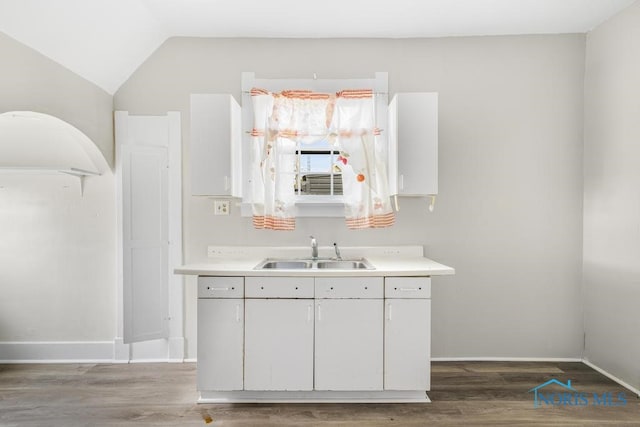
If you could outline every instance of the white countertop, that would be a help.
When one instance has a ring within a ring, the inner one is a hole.
[[[374,268],[373,270],[355,269],[253,269],[266,258],[296,259],[307,258],[308,248],[270,248],[238,247],[231,249],[227,247],[209,247],[209,254],[216,254],[205,262],[184,265],[176,268],[173,273],[186,275],[239,276],[391,276],[430,276],[455,274],[455,269],[422,256],[422,247],[416,246],[405,246],[407,247],[343,248],[342,252],[345,259],[366,258]],[[320,257],[330,257],[332,248],[321,248]]]

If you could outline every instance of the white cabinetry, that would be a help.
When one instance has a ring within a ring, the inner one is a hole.
[[[385,309],[384,334],[385,338],[384,351],[384,390],[430,390],[430,311],[431,307],[430,292],[430,277],[399,277],[385,279]]]
[[[317,315],[315,333],[316,348],[315,355],[315,390],[381,390],[383,381],[382,370],[383,341],[382,322],[383,301],[379,299],[372,300],[358,299],[329,299],[316,301],[316,311]]]
[[[243,352],[244,320],[243,277],[198,277],[198,326],[197,337],[198,341],[197,354],[197,384],[199,390],[243,390],[243,367],[242,360]]]
[[[389,106],[389,177],[391,194],[397,194],[401,196],[421,196],[434,195],[438,193],[438,93],[399,93],[394,96]]]
[[[208,195],[240,197],[242,181],[241,168],[241,108],[232,96],[227,94],[191,94],[190,158],[191,178],[191,195]]]
[[[288,401],[292,400],[393,401],[425,401],[425,391],[430,390],[430,277],[215,277],[199,276],[198,284],[198,388],[206,401]]]
[[[245,350],[245,390],[313,390],[313,324],[313,300],[297,299],[246,299]]]
[[[313,302],[313,278],[297,277],[246,277],[244,378],[245,382],[245,390],[269,390],[273,391],[290,390],[313,390],[314,317]]]
[[[383,331],[381,326],[383,322],[382,278],[316,278],[316,312],[315,335],[315,390],[381,390],[383,385]]]

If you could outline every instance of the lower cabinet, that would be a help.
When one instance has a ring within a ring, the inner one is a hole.
[[[383,299],[326,299],[316,301],[315,344],[315,390],[381,390],[383,386],[383,331],[381,326],[383,322]]]
[[[222,391],[232,391],[243,390],[244,311],[244,277],[220,277],[198,276],[197,332],[197,390]]]
[[[313,314],[313,299],[246,299],[245,304],[245,342],[244,365],[244,390],[313,390],[314,319]]]
[[[198,303],[197,358],[197,384],[198,390],[226,391],[243,390],[244,303],[244,299],[226,299],[222,298],[210,299],[199,298]]]
[[[202,391],[399,391],[426,391],[430,389],[430,321],[431,311],[430,278],[426,277],[231,277],[203,277],[198,278],[198,389]]]
[[[386,299],[385,310],[384,334],[385,338],[384,355],[384,390],[430,390],[430,315],[431,301],[427,299]]]
[[[430,390],[430,374],[431,334],[430,330],[431,308],[431,279],[427,277],[386,277],[385,282],[385,307],[384,334],[385,338],[384,353],[384,390]]]

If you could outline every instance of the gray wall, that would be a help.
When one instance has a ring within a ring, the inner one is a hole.
[[[582,345],[582,314],[580,302],[582,226],[582,162],[584,35],[423,39],[354,39],[334,40],[172,38],[167,41],[132,76],[114,96],[115,109],[138,114],[160,114],[170,110],[182,111],[184,155],[184,242],[186,263],[206,260],[206,245],[307,245],[309,233],[317,236],[321,244],[363,245],[424,244],[429,257],[457,268],[456,276],[434,279],[433,332],[433,356],[438,357],[581,357]],[[236,208],[229,217],[213,216],[213,200],[189,196],[189,93],[230,93],[240,100],[240,72],[255,71],[258,77],[310,77],[315,72],[320,78],[370,76],[375,71],[389,71],[390,93],[409,91],[437,91],[440,95],[440,190],[435,213],[429,214],[422,200],[402,200],[396,226],[386,230],[348,231],[341,219],[300,218],[295,232],[254,230],[249,219],[240,217]],[[195,281],[190,277],[187,281],[187,333],[189,357],[195,357]]]
[[[584,262],[584,293],[586,344],[585,355],[588,360],[622,379],[636,388],[640,388],[640,169],[640,56],[640,3],[636,3],[587,35],[586,53],[585,108]]]
[[[102,89],[32,49],[16,41],[0,31],[0,53],[2,57],[2,69],[0,83],[0,113],[21,110],[33,111],[52,115],[71,124],[83,132],[98,146],[108,163],[113,167],[114,152],[113,135],[113,97]]]
[[[0,174],[0,342],[95,341],[112,341],[115,335],[115,271],[116,267],[115,200],[115,180],[111,170],[100,176],[87,179],[83,197],[80,193],[78,179],[65,175],[22,175]],[[31,49],[0,33],[0,55],[2,62],[0,85],[0,112],[26,110],[49,114],[72,124],[94,141],[109,162],[113,163],[112,97],[101,89]]]

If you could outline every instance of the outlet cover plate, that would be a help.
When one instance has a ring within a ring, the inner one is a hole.
[[[230,207],[230,202],[227,200],[215,200],[214,203],[214,214],[217,215],[229,215]]]

